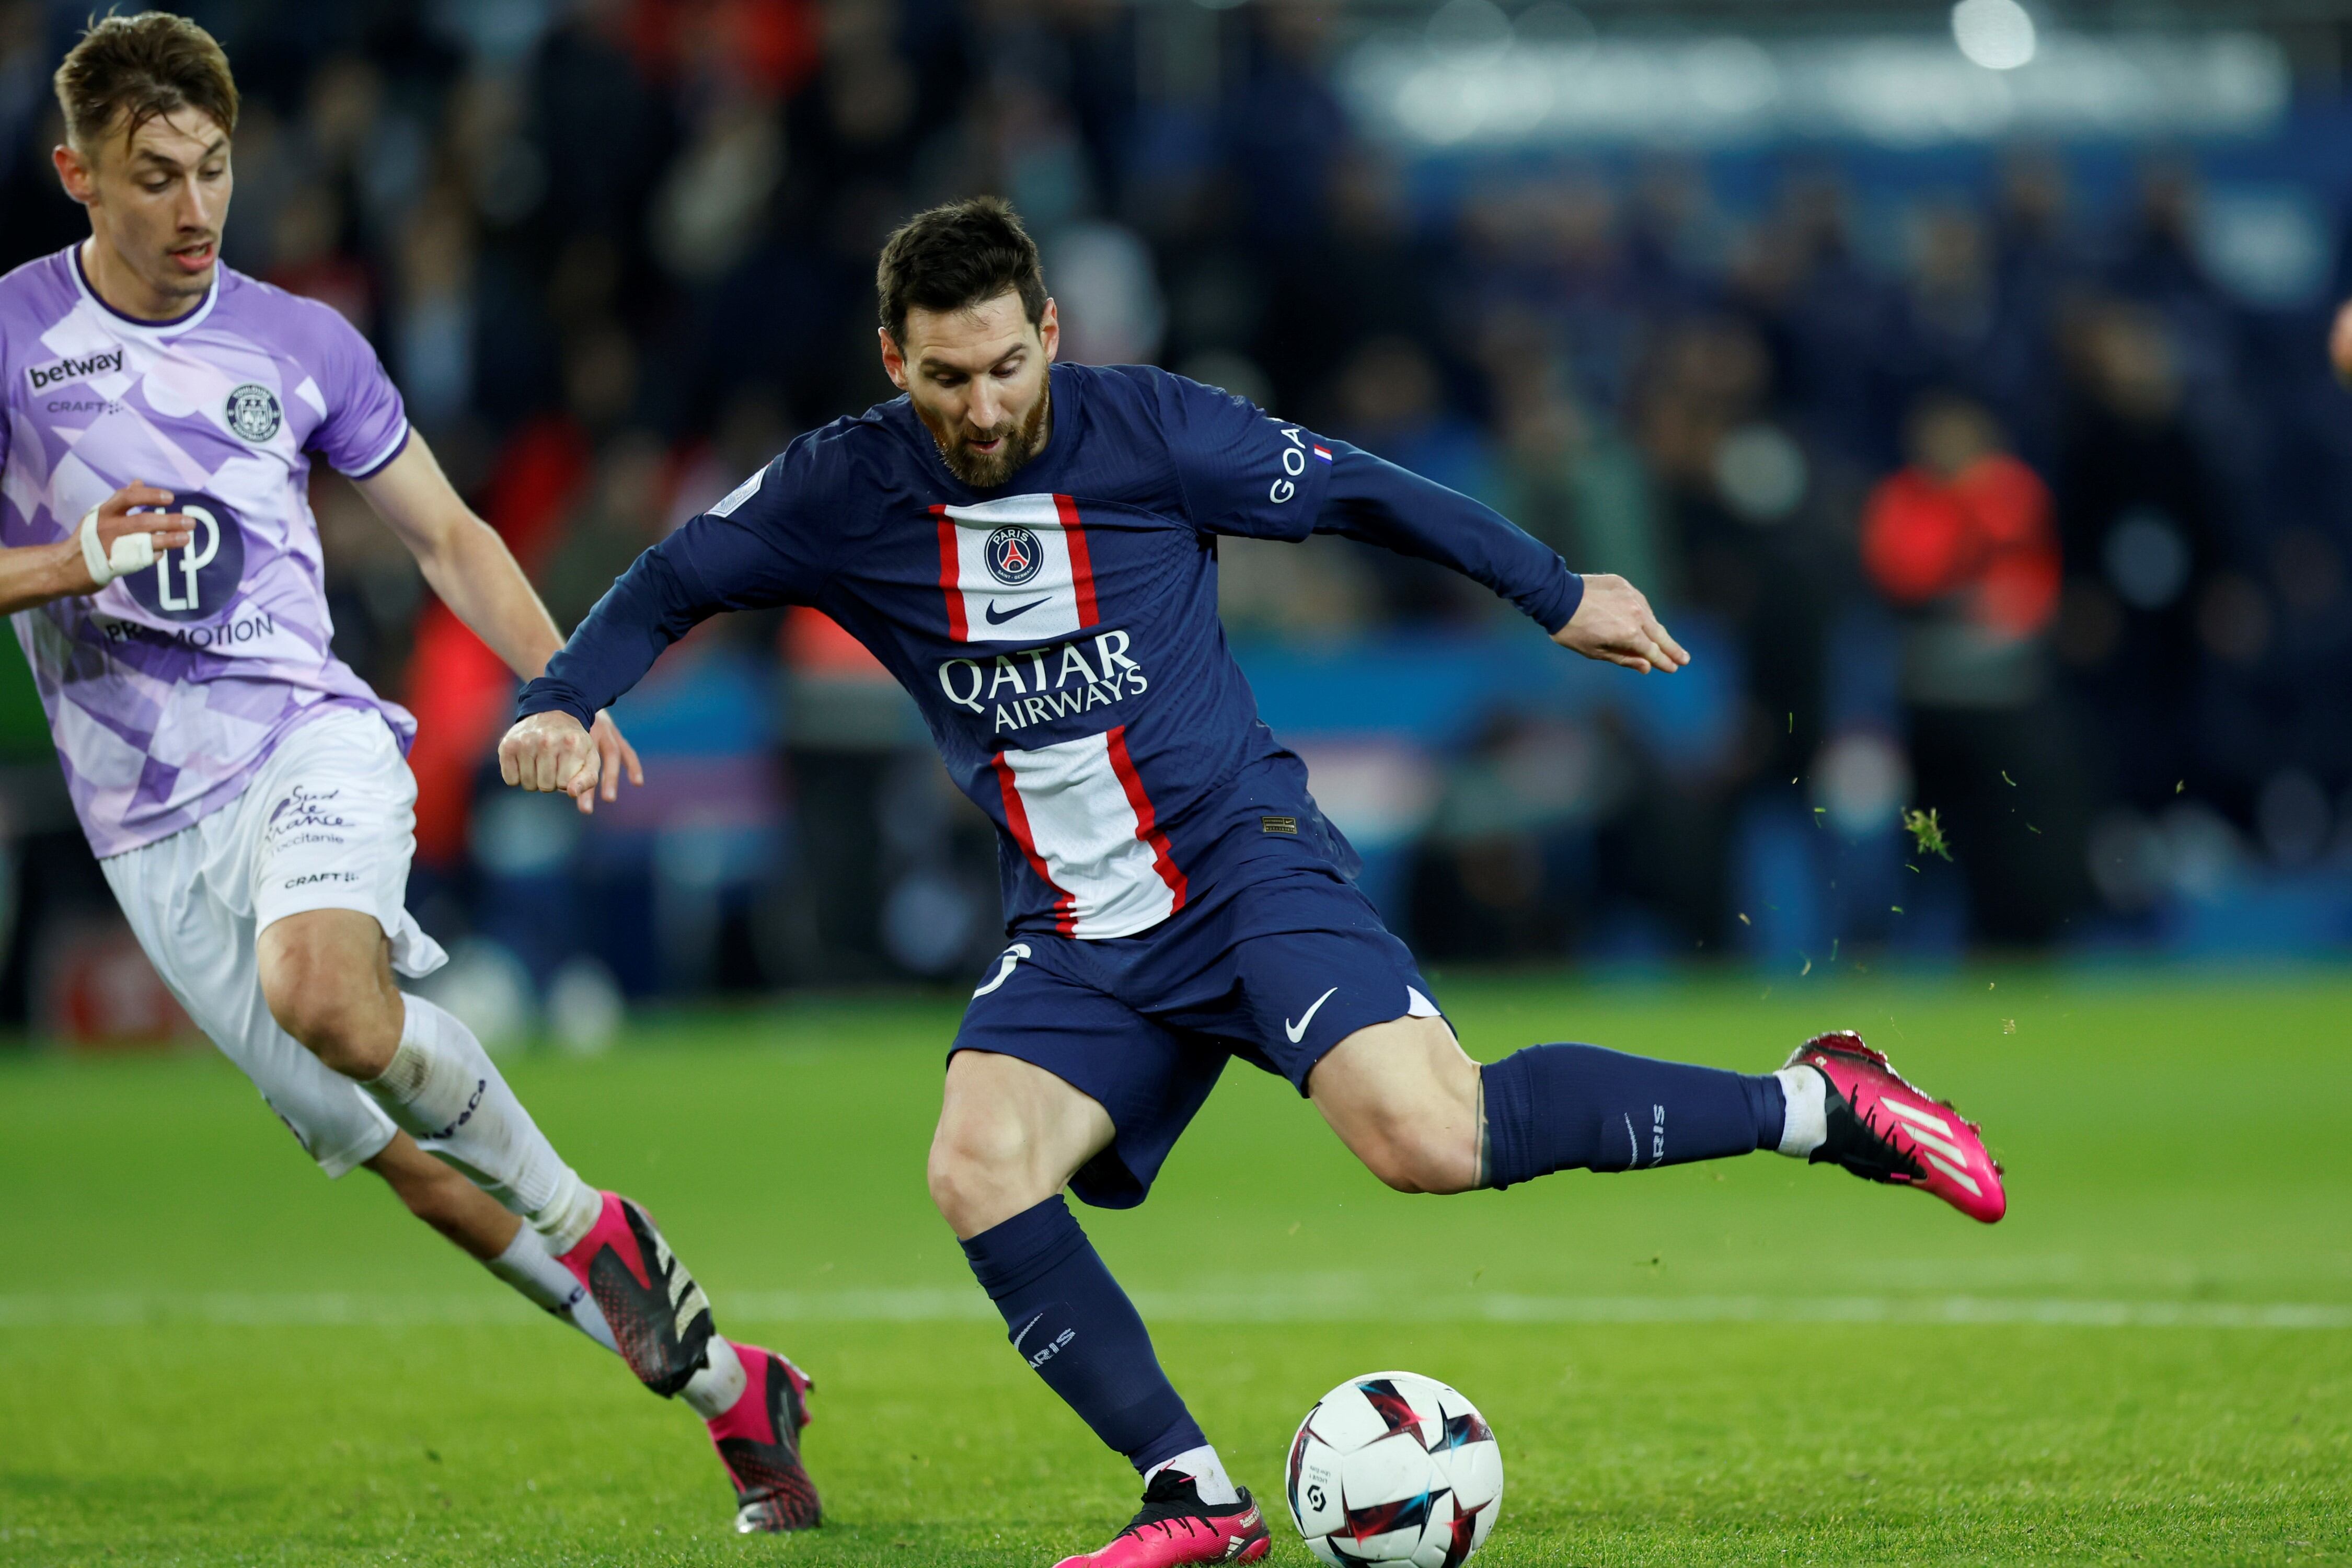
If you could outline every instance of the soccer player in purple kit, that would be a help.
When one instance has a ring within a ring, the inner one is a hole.
[[[237,92],[219,45],[189,20],[150,13],[95,21],[55,75],[68,138],[53,158],[67,192],[89,213],[90,238],[0,278],[0,596],[33,669],[76,810],[127,919],[166,984],[331,1178],[362,1164],[382,1175],[407,1207],[523,1295],[615,1352],[658,1394],[681,1397],[706,1421],[737,1491],[739,1529],[783,1531],[816,1523],[819,1502],[797,1456],[807,1380],[780,1355],[718,1335],[709,1302],[639,1205],[588,1185],[559,1156],[462,1021],[398,985],[446,962],[404,907],[415,786],[404,759],[415,723],[332,656],[318,532],[306,496],[313,452],[352,479],[450,607],[524,679],[538,674],[562,638],[502,542],[452,490],[366,342],[331,309],[236,274],[216,258],[230,200]],[[638,763],[607,715],[590,716],[608,802]]]
[[[1561,1169],[1633,1170],[1769,1150],[1931,1193],[1988,1224],[2006,1210],[2000,1174],[1973,1125],[1911,1087],[1850,1032],[1815,1037],[1774,1073],[1746,1075],[1568,1044],[1537,1045],[1483,1067],[1464,1054],[1412,957],[1349,880],[1355,856],[1307,793],[1306,769],[1263,725],[1216,616],[1216,537],[1339,534],[1449,564],[1512,600],[1564,647],[1636,670],[1672,673],[1688,658],[1622,577],[1573,574],[1555,553],[1472,500],[1207,387],[1150,367],[1055,365],[1059,327],[1034,246],[1004,203],[984,197],[919,214],[887,241],[877,273],[882,363],[905,396],[802,437],[716,506],[642,555],[526,689],[499,755],[507,782],[588,797],[607,766],[592,725],[674,639],[720,609],[813,604],[859,638],[915,697],[952,776],[997,825],[1009,945],[981,978],[950,1052],[929,1184],[1021,1355],[1145,1480],[1143,1508],[1107,1546],[1063,1563],[1131,1568],[1258,1560],[1271,1545],[1265,1523],[1161,1372],[1141,1321],[1064,1204],[1062,1188],[1102,1207],[1140,1204],[1170,1149],[1233,1056],[1287,1078],[1376,1175],[1396,1189],[1437,1194],[1509,1185]]]

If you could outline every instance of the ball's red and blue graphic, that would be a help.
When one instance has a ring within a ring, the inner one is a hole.
[[[1349,1380],[1325,1395],[1301,1424],[1291,1447],[1285,1489],[1293,1521],[1317,1557],[1326,1563],[1388,1568],[1458,1568],[1484,1543],[1499,1512],[1504,1474],[1497,1443],[1479,1411],[1456,1391],[1433,1379],[1404,1372],[1381,1372]]]

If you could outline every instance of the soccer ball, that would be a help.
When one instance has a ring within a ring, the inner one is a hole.
[[[1381,1372],[1352,1379],[1328,1393],[1310,1411],[1294,1437],[1287,1468],[1286,1496],[1293,1521],[1318,1559],[1338,1568],[1362,1565],[1399,1568],[1458,1568],[1484,1543],[1498,1515],[1504,1477],[1498,1444],[1478,1410],[1454,1388],[1434,1380],[1406,1372]]]

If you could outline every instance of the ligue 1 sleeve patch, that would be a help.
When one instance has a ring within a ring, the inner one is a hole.
[[[277,435],[282,425],[282,411],[278,399],[268,387],[247,382],[229,392],[223,413],[230,428],[245,440],[257,445],[268,442]]]
[[[724,518],[730,517],[746,501],[758,492],[761,487],[768,467],[763,465],[760,468],[709,509],[709,515]]]

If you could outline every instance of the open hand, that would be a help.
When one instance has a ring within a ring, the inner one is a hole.
[[[1690,662],[1690,657],[1658,621],[1645,596],[1623,577],[1610,574],[1586,574],[1583,597],[1570,621],[1553,636],[1557,643],[1576,652],[1640,672],[1672,673]]]
[[[631,784],[642,787],[645,782],[641,762],[633,746],[625,740],[608,712],[600,710],[589,733],[596,753],[601,787],[598,793],[605,802],[617,801],[620,783],[625,773]],[[593,799],[586,794],[576,795],[583,814],[593,814]]]

